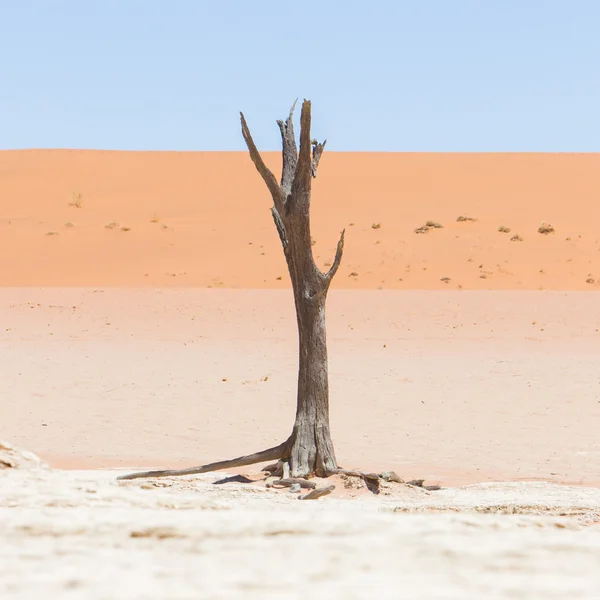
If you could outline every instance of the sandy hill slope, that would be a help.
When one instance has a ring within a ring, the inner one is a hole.
[[[600,154],[467,154],[325,153],[313,191],[313,252],[322,266],[332,259],[339,230],[347,229],[346,255],[334,286],[341,288],[452,289],[514,289],[579,290],[600,289]],[[0,286],[199,286],[249,288],[275,288],[289,286],[281,248],[269,213],[270,198],[245,152],[208,153],[33,150],[0,152]],[[276,173],[280,167],[280,154],[273,152],[264,155]],[[444,225],[419,234],[414,231],[429,220]],[[553,233],[537,233],[541,222],[553,225]]]

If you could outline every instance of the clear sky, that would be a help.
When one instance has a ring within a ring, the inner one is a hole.
[[[284,117],[296,96],[313,100],[313,136],[327,139],[330,150],[405,151],[600,151],[600,0],[324,0],[287,2],[282,0],[3,0],[0,5],[0,148],[83,148],[177,150],[243,150],[238,111],[243,110],[260,149],[279,149],[279,132],[274,120]]]

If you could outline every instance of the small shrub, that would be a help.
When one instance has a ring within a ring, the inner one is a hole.
[[[507,227],[503,226],[501,226],[498,228],[498,232],[505,233],[510,233],[511,229]]]
[[[52,231],[50,231],[46,233],[46,236],[55,236],[59,235],[58,232]]]
[[[431,229],[436,229],[443,228],[443,225],[437,222],[430,220],[428,220],[425,224],[415,229],[415,233],[420,234],[425,233]]]
[[[514,234],[510,239],[510,241],[516,242],[517,241],[522,242],[523,240],[523,238],[518,234]]]
[[[122,228],[121,226],[121,231],[126,232],[130,231],[131,229],[130,227],[124,226]]]
[[[158,216],[156,215],[154,215],[150,222],[153,223],[159,223],[160,220]]]
[[[464,216],[460,215],[462,216],[458,216],[456,220],[458,222],[473,222],[477,221],[477,219],[472,217]]]
[[[448,283],[452,280],[451,279],[450,277],[441,277],[440,280],[441,281],[447,284]]]
[[[104,227],[107,229],[115,229],[119,227],[119,224],[115,222],[111,222],[111,223],[105,225]]]
[[[358,275],[358,273],[356,272],[351,272],[349,275],[349,277],[357,277]]]
[[[595,283],[595,279],[591,277],[589,277],[586,279],[586,283],[589,284],[593,284]]]
[[[72,201],[69,204],[69,206],[77,208],[82,208],[83,204],[83,198],[81,193],[75,193],[74,192]]]
[[[74,225],[72,222],[68,222],[63,225],[67,228],[71,228],[75,226]]]
[[[374,223],[371,225],[372,229],[380,229],[381,227],[381,223]]]
[[[555,233],[555,229],[554,228],[551,224],[546,223],[542,223],[539,227],[538,229],[538,233],[542,234],[547,235],[551,233]]]

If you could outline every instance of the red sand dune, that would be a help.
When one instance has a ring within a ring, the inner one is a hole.
[[[347,228],[346,252],[334,288],[600,290],[600,154],[437,154],[325,153],[314,186],[312,216],[315,257],[322,266],[332,259],[339,231]],[[281,248],[269,212],[271,200],[247,153],[111,152],[97,151],[35,150],[0,152],[0,286],[199,286],[249,288],[275,288],[289,286]],[[419,235],[414,230],[431,219],[445,226]],[[280,167],[280,153],[264,154],[276,174]],[[552,224],[556,232],[544,236],[536,231],[542,221]],[[476,221],[456,222],[458,216],[473,217]],[[80,193],[81,207],[69,206]],[[509,227],[510,233],[499,233],[499,226]],[[509,240],[518,233],[524,241]]]

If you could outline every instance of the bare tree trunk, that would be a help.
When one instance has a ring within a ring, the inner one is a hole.
[[[264,164],[255,146],[243,115],[241,117],[243,134],[252,159],[272,194],[274,204],[272,210],[284,251],[293,287],[299,337],[299,364],[296,421],[289,441],[288,458],[293,477],[306,476],[313,473],[323,476],[338,469],[330,434],[328,370],[326,340],[325,305],[329,286],[342,258],[344,233],[340,237],[333,265],[328,273],[322,273],[314,263],[310,231],[310,207],[312,178],[316,177],[318,164],[326,143],[320,144],[310,139],[311,103],[305,100],[302,104],[300,150],[298,155],[293,126],[293,106],[287,120],[278,122],[281,131],[283,163],[281,183],[277,184],[274,177]]]
[[[293,288],[299,336],[299,363],[296,419],[290,438],[279,446],[251,455],[183,470],[153,471],[128,475],[119,478],[157,477],[201,473],[224,468],[231,468],[279,458],[279,469],[285,463],[293,478],[315,475],[325,476],[339,471],[330,434],[328,370],[326,341],[325,304],[330,284],[341,263],[344,243],[344,230],[341,234],[332,266],[327,273],[321,272],[313,260],[310,230],[310,204],[312,179],[316,177],[318,165],[326,144],[311,140],[311,102],[306,100],[302,103],[300,147],[298,152],[293,125],[294,104],[286,121],[278,121],[282,139],[282,175],[280,183],[266,166],[255,145],[243,114],[241,118],[242,133],[247,145],[250,156],[273,197],[272,215],[281,240]]]

